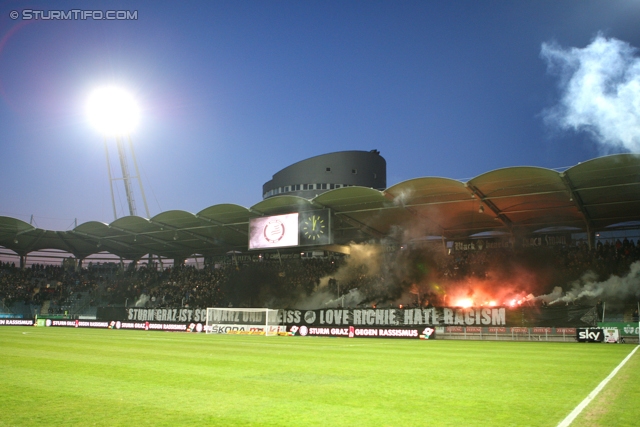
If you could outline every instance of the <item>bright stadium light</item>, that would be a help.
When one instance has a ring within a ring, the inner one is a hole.
[[[140,114],[138,106],[133,97],[128,93],[120,88],[113,86],[106,86],[94,90],[89,97],[87,105],[87,113],[89,121],[93,126],[105,136],[122,136],[127,135],[134,129],[138,122]]]
[[[107,85],[95,89],[90,95],[87,101],[86,110],[88,121],[102,134],[105,148],[114,218],[118,219],[113,186],[114,181],[123,181],[129,210],[129,215],[136,216],[137,212],[131,181],[137,179],[140,187],[140,191],[144,202],[146,215],[150,217],[136,158],[130,134],[138,124],[140,113],[137,103],[131,94],[121,88],[111,85]],[[112,174],[110,157],[108,140],[114,140],[122,172],[122,178],[113,178]],[[133,159],[136,175],[132,177],[129,172],[128,158]]]

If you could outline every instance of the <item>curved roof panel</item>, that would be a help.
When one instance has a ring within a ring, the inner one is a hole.
[[[4,216],[0,216],[0,235],[9,234],[16,233],[14,234],[21,233],[27,231],[35,230],[37,228],[19,219]]]
[[[234,204],[218,204],[204,209],[195,215],[198,217],[214,221],[220,224],[228,225],[236,223],[244,223],[248,221],[248,219],[258,215],[250,213],[250,210],[242,206]]]
[[[453,179],[436,177],[423,177],[405,181],[388,188],[384,193],[392,195],[396,203],[411,205],[433,204],[449,202],[454,202],[472,198],[464,183]]]
[[[360,241],[388,235],[392,226],[400,221],[398,215],[399,209],[381,191],[366,187],[350,186],[328,191],[315,197],[312,202],[316,207],[329,208],[334,212],[336,221],[333,223],[334,239],[338,244],[346,244],[352,241]]]
[[[335,212],[353,212],[361,210],[379,209],[388,204],[388,200],[384,196],[382,192],[374,189],[365,187],[352,186],[331,190],[319,195],[312,200],[313,203],[332,208]]]
[[[213,255],[247,250],[249,220],[256,217],[329,208],[333,213],[334,241],[339,244],[389,236],[400,230],[404,237],[419,239],[434,235],[441,235],[447,238],[460,238],[487,232],[529,233],[543,229],[602,230],[609,226],[622,223],[637,224],[640,219],[640,154],[618,154],[590,160],[568,169],[562,173],[540,167],[511,167],[487,172],[466,182],[437,177],[416,178],[396,184],[383,191],[362,187],[346,187],[328,191],[310,200],[290,195],[277,196],[264,200],[249,208],[233,204],[213,205],[195,214],[179,210],[165,211],[149,219],[133,216],[123,217],[109,224],[92,221],[81,224],[70,231],[53,231],[38,229],[18,219],[0,216],[0,245],[22,255],[42,249],[57,249],[70,252],[81,258],[92,254],[106,251],[128,259],[137,259],[148,253],[175,258],[182,258],[197,254]]]
[[[129,230],[135,232],[145,232],[150,230],[154,228],[148,219],[137,216],[126,216],[117,219],[110,224],[106,225],[109,227],[124,229]]]
[[[593,228],[599,228],[622,222],[637,220],[640,216],[640,154],[619,154],[594,159],[577,165],[564,171],[564,177],[572,189],[580,206],[586,221],[590,223]]]
[[[584,225],[578,206],[574,203],[570,189],[563,180],[561,174],[553,170],[536,167],[510,167],[489,172],[472,179],[467,184],[472,191],[480,200],[484,206],[507,225],[523,228],[530,233],[532,227],[536,228],[554,225]]]
[[[272,215],[284,214],[292,212],[304,211],[313,209],[313,206],[310,200],[300,197],[289,195],[281,195],[279,196],[275,196],[264,200],[254,205],[250,209],[250,211],[255,213],[260,216],[265,215],[265,216]]]
[[[395,204],[402,207],[412,215],[407,221],[420,232],[435,235],[455,236],[453,235],[485,231],[487,225],[481,222],[482,217],[477,214],[479,206],[474,197],[464,183],[452,179],[436,177],[423,177],[402,182],[387,189],[385,193],[392,198]],[[489,226],[496,226],[494,222],[488,221]]]

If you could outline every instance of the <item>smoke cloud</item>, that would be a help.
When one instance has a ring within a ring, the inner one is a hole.
[[[564,293],[561,287],[555,287],[551,293],[537,297],[538,300],[544,301],[553,304],[562,302],[567,303],[579,300],[583,298],[590,299],[606,298],[608,300],[616,300],[620,301],[632,296],[640,297],[640,261],[637,261],[630,265],[630,272],[624,277],[613,275],[603,282],[596,282],[596,275],[592,272],[585,273],[582,277],[571,284],[571,289]]]
[[[554,43],[543,43],[540,56],[547,62],[549,72],[560,76],[561,98],[559,104],[544,112],[545,121],[566,130],[585,131],[593,135],[598,142],[607,148],[622,148],[635,152],[640,151],[640,59],[637,55],[637,49],[625,42],[598,34],[590,44],[583,48],[564,48]]]
[[[293,306],[304,309],[334,307],[349,307],[378,305],[378,307],[420,304],[457,306],[462,304],[473,305],[518,305],[530,302],[534,298],[532,294],[540,294],[549,290],[548,283],[564,283],[554,269],[548,267],[554,254],[548,251],[542,254],[538,251],[517,254],[498,251],[468,255],[477,261],[470,264],[465,262],[459,263],[453,259],[467,254],[448,255],[440,244],[431,244],[412,247],[403,245],[400,249],[387,252],[382,245],[376,243],[350,244],[350,255],[336,271],[320,279],[320,284],[314,292],[299,297]]]

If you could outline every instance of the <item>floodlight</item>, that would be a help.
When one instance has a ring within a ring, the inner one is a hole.
[[[134,129],[138,122],[140,113],[136,102],[132,96],[122,89],[114,86],[106,86],[94,90],[89,97],[87,105],[87,113],[90,123],[105,136],[123,136],[128,134]]]

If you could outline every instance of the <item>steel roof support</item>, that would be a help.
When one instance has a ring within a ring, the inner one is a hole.
[[[129,235],[138,236],[143,236],[155,242],[171,248],[173,252],[179,252],[180,256],[182,256],[182,254],[189,253],[187,256],[191,255],[192,248],[175,242],[160,239],[153,237],[146,233],[138,233],[128,230],[113,226],[109,226],[109,228],[125,233]],[[156,252],[152,255],[158,255]],[[116,240],[115,242],[121,243]],[[185,252],[184,249],[188,249]],[[148,252],[151,254],[152,252]]]
[[[570,201],[573,201],[575,205],[583,216],[587,228],[588,244],[590,251],[594,246],[595,231],[594,231],[592,219],[587,211],[580,195],[573,184],[570,178],[566,175],[565,171],[559,174],[562,181],[565,185],[570,195]]]
[[[488,209],[492,211],[496,218],[501,222],[503,226],[507,228],[513,236],[513,223],[482,191],[473,185],[465,182],[465,186],[470,192],[473,197],[477,197],[479,201],[485,205]]]
[[[248,235],[248,231],[235,228],[235,227],[232,226],[235,225],[246,224],[248,228],[248,222],[246,223],[241,223],[225,224],[215,220],[205,217],[204,217],[197,214],[194,216],[198,219],[200,219],[209,223],[220,227],[227,228],[238,233],[243,235],[246,236]]]
[[[389,237],[383,233],[373,228],[366,225],[355,219],[350,217],[344,212],[338,212],[327,206],[317,202],[317,201],[311,199],[310,204],[318,209],[327,209],[330,216],[332,212],[336,216],[340,216],[340,219],[355,227],[357,229],[376,238],[380,239],[384,238]]]
[[[157,225],[164,228],[165,227],[170,229],[176,232],[180,232],[191,236],[197,239],[213,245],[219,245],[219,243],[209,238],[192,232],[187,230],[164,223],[153,220],[149,220],[150,223]]]
[[[359,221],[345,215],[339,212],[335,212],[336,216],[340,215],[340,219],[355,227],[357,229],[363,232],[379,239],[386,238],[390,237],[379,231],[362,223]]]
[[[106,236],[108,237],[102,237],[74,230],[70,230],[70,232],[89,239],[96,241],[96,244],[101,243],[106,240],[124,247],[132,251],[133,252],[137,252],[134,247],[126,243],[116,240],[112,237]]]
[[[77,253],[77,250],[69,243],[67,239],[64,235],[64,232],[58,231],[54,232],[56,233],[65,247],[66,247],[68,252],[72,254],[77,258],[79,257]]]

